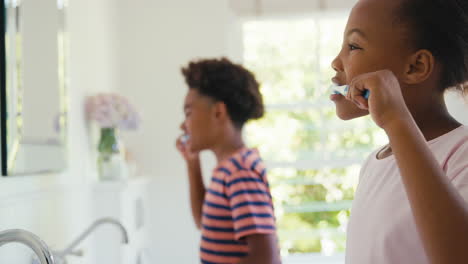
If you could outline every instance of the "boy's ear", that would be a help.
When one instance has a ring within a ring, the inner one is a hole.
[[[220,120],[224,120],[229,119],[229,117],[226,104],[223,102],[216,102],[214,106],[214,114],[216,119]]]
[[[403,81],[408,84],[417,84],[426,81],[431,75],[434,71],[435,65],[435,59],[433,54],[427,50],[423,49],[416,52],[409,57],[403,77]]]

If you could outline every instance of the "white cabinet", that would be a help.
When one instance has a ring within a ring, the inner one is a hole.
[[[90,251],[92,251],[94,263],[133,264],[144,264],[144,251],[148,248],[147,243],[147,219],[148,197],[146,188],[150,180],[149,176],[122,181],[118,181],[100,182],[93,185],[91,199],[92,215],[94,219],[105,217],[111,217],[117,219],[124,225],[127,230],[129,238],[129,244],[123,245],[121,242],[122,235],[118,228],[112,225],[104,225],[98,228],[91,237],[92,241]]]

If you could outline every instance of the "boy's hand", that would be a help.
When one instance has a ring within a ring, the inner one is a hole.
[[[369,111],[375,123],[379,126],[384,129],[395,121],[403,120],[411,116],[411,115],[405,103],[398,80],[394,74],[388,70],[381,70],[360,75],[356,77],[351,81],[348,93],[346,97],[349,100],[355,103],[358,107]],[[368,100],[367,100],[362,96],[367,89],[370,93]]]
[[[188,163],[195,162],[199,160],[199,153],[195,153],[190,151],[190,140],[184,143],[182,140],[182,136],[180,136],[176,141],[176,147],[186,161]]]

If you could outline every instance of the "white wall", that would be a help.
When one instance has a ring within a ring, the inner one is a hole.
[[[463,97],[459,92],[448,92],[446,95],[446,102],[450,113],[460,122],[466,125],[468,125],[468,96]]]
[[[345,9],[349,10],[353,7],[357,0],[298,0],[289,1],[279,0],[230,0],[230,5],[237,15],[245,17],[257,17],[280,16],[286,16],[309,15],[312,13],[323,11],[328,11],[341,10]]]
[[[68,12],[68,26],[70,33],[69,104],[69,158],[68,169],[62,173],[51,175],[36,175],[0,178],[0,230],[12,228],[21,228],[29,230],[37,234],[47,243],[56,249],[62,248],[84,229],[92,220],[89,211],[90,198],[89,189],[89,184],[94,177],[94,161],[90,159],[91,153],[83,111],[83,96],[100,91],[113,89],[115,80],[113,65],[113,32],[110,28],[112,24],[111,0],[71,0]],[[0,263],[23,264],[29,255],[25,247],[14,245],[0,247]],[[88,263],[94,249],[90,248],[84,252],[88,253],[80,263]]]
[[[180,73],[180,67],[195,57],[209,57],[227,55],[230,50],[239,54],[240,40],[232,29],[239,26],[230,10],[227,0],[210,0],[198,1],[176,0],[167,1],[133,0],[119,0],[118,5],[118,29],[119,35],[118,46],[119,62],[118,79],[119,91],[138,104],[138,108],[142,111],[143,127],[136,133],[126,133],[127,145],[137,158],[141,171],[154,176],[154,182],[148,188],[151,195],[151,228],[148,237],[153,245],[151,252],[154,263],[198,263],[198,252],[199,234],[195,229],[190,215],[187,178],[184,164],[175,149],[175,139],[180,134],[179,125],[183,119],[182,110],[184,96],[187,90]],[[207,157],[209,165],[205,167],[208,175],[213,160]]]

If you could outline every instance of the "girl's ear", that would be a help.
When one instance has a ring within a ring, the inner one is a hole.
[[[419,50],[413,54],[409,57],[407,62],[405,71],[402,77],[402,81],[408,84],[416,84],[421,83],[427,80],[431,76],[434,71],[435,65],[435,59],[433,55],[430,51],[423,49],[424,50]]]

